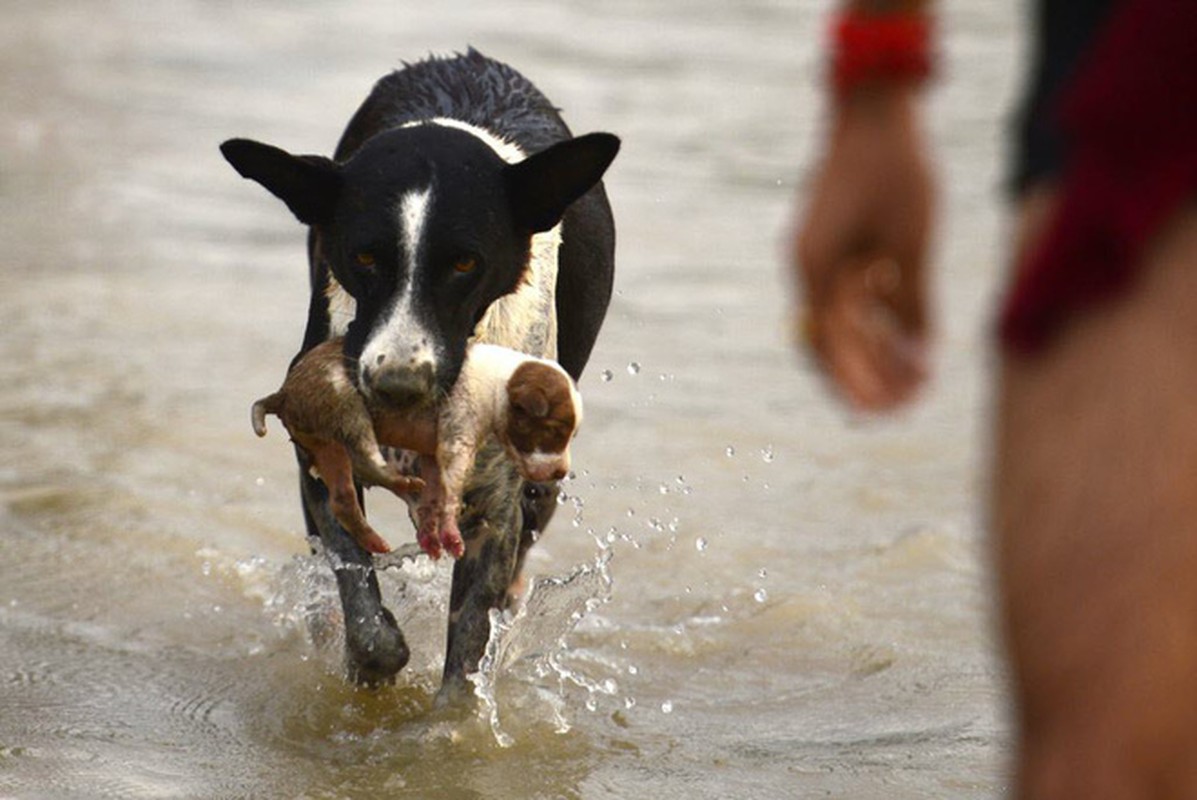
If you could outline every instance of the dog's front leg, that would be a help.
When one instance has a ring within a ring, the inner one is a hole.
[[[476,671],[491,632],[489,611],[505,607],[508,589],[515,576],[523,518],[521,503],[523,482],[499,446],[492,442],[479,452],[476,466],[467,486],[460,518],[460,528],[465,544],[465,555],[454,564],[449,614],[447,648],[440,702],[451,702],[469,695],[470,689],[466,676]]]
[[[344,615],[348,677],[356,683],[367,686],[377,686],[392,682],[395,676],[408,662],[411,653],[392,613],[383,606],[379,584],[373,568],[371,557],[337,521],[331,511],[328,492],[323,483],[311,475],[305,455],[297,449],[300,472],[300,487],[305,521],[309,536],[319,539],[334,571]]]

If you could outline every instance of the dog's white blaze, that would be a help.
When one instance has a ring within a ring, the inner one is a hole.
[[[414,278],[417,261],[417,256],[428,211],[431,189],[426,189],[407,193],[400,200],[398,205],[400,221],[408,256],[408,288],[409,292]]]
[[[373,370],[384,364],[410,366],[428,363],[437,366],[432,336],[415,316],[413,306],[414,288],[425,224],[431,203],[431,187],[405,193],[396,206],[407,258],[407,274],[405,283],[397,290],[395,302],[384,324],[367,342],[363,349],[360,361],[362,370]]]

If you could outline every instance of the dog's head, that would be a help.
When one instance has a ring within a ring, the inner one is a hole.
[[[507,384],[508,414],[502,438],[508,454],[524,477],[534,481],[558,480],[566,476],[570,467],[569,445],[582,419],[582,401],[573,381],[559,366],[544,361],[528,360],[514,371]]]
[[[592,134],[564,141],[514,164],[503,160],[486,140],[456,127],[428,123],[388,130],[367,141],[351,158],[341,164],[320,156],[296,156],[269,145],[238,138],[221,145],[224,156],[242,176],[256,181],[285,202],[299,220],[312,227],[314,257],[322,260],[342,287],[353,297],[357,311],[346,335],[345,355],[358,358],[360,386],[373,399],[400,409],[426,405],[449,390],[459,375],[468,339],[491,303],[518,288],[527,270],[532,235],[555,227],[571,204],[596,184],[618,151],[619,139],[609,134]]]

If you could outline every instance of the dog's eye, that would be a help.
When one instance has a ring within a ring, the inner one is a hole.
[[[356,254],[355,259],[356,263],[360,266],[369,268],[375,266],[376,260],[372,254],[367,252],[360,252]]]
[[[460,274],[467,274],[473,272],[477,265],[477,263],[475,259],[471,257],[464,257],[457,259],[454,263],[454,271]]]

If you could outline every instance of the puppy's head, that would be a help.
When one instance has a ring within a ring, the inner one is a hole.
[[[530,480],[541,482],[562,479],[570,469],[569,444],[581,422],[582,414],[581,398],[571,378],[559,367],[548,362],[528,360],[515,370],[506,385],[509,410],[503,437],[508,454],[514,461],[521,475]]]
[[[285,202],[299,220],[312,227],[312,251],[355,301],[355,317],[346,334],[345,355],[358,359],[360,387],[377,402],[404,410],[430,403],[450,389],[459,375],[468,339],[490,304],[519,287],[527,269],[532,235],[555,227],[569,205],[596,184],[618,150],[618,139],[608,134],[593,134],[562,142],[517,163],[506,163],[485,139],[459,127],[429,123],[387,130],[368,140],[343,164],[319,156],[295,156],[271,146],[247,140],[230,140],[221,145],[224,156],[242,176],[257,181]]]

